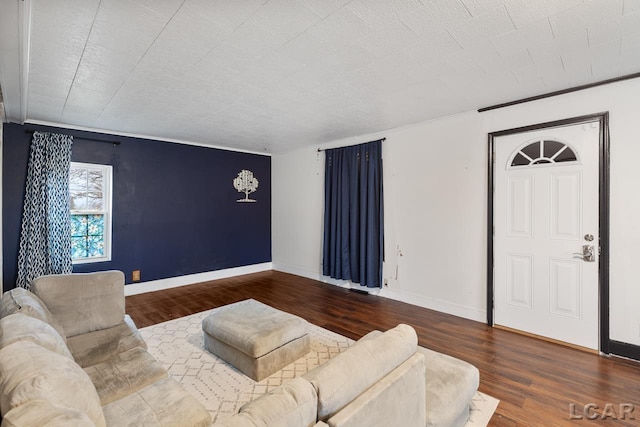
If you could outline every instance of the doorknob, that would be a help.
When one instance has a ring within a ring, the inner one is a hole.
[[[582,253],[574,253],[574,258],[581,258],[586,262],[595,262],[595,250],[593,245],[583,245],[582,248]]]

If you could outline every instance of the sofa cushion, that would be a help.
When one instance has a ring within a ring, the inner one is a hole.
[[[0,319],[15,313],[19,313],[36,318],[44,322],[49,324],[56,329],[63,339],[66,339],[66,334],[63,327],[54,317],[43,301],[35,294],[23,288],[15,288],[4,293],[0,302]]]
[[[137,347],[116,355],[105,361],[85,369],[97,391],[103,406],[137,391],[151,384],[160,379],[167,377],[167,372],[158,361],[153,358],[145,349]]]
[[[314,387],[307,381],[300,377],[292,380],[272,390],[268,393],[242,406],[239,413],[220,423],[214,425],[218,427],[262,427],[266,426],[279,427],[307,427],[312,426],[316,423],[317,397]]]
[[[123,321],[114,327],[87,333],[71,337],[67,339],[67,344],[74,358],[79,365],[83,367],[91,366],[102,362],[118,354],[136,347],[140,347],[146,349],[146,344],[142,338],[131,318],[127,314]]]
[[[73,360],[73,358],[60,334],[50,325],[36,318],[19,313],[0,318],[0,349],[18,341],[30,341],[54,352]]]
[[[210,415],[204,407],[172,378],[165,378],[126,397],[115,401],[103,407],[106,420],[108,425],[121,427],[132,426],[158,427],[162,426],[171,427],[179,426],[208,427],[211,423]]]
[[[34,400],[45,400],[54,405],[77,410],[87,415],[97,427],[105,426],[105,420],[96,390],[88,376],[76,363],[66,357],[57,354],[29,341],[17,341],[0,350],[0,406],[3,416],[13,409]]]
[[[81,412],[76,410],[55,405],[48,401],[42,400],[32,400],[11,410],[5,414],[2,423],[2,427],[23,427],[27,426],[50,427],[95,427],[95,425],[87,415]]]
[[[125,312],[124,283],[124,274],[119,271],[106,271],[95,273],[80,273],[61,275],[51,275],[38,277],[33,281],[32,290],[46,305],[55,318],[61,323],[67,337],[112,327],[122,322]]]
[[[375,338],[357,343],[328,362],[302,376],[312,383],[318,394],[318,419],[325,421],[382,378],[406,360],[417,351],[417,336],[415,330],[407,325],[401,324]]]

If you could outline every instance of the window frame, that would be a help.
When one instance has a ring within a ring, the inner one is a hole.
[[[74,210],[70,209],[70,215],[93,215],[100,214],[104,215],[104,225],[103,229],[104,247],[104,255],[97,257],[89,257],[77,259],[72,259],[72,265],[105,262],[111,261],[112,257],[112,197],[113,167],[110,165],[98,164],[79,162],[70,162],[70,168],[101,170],[103,177],[103,210],[99,211],[95,210]]]

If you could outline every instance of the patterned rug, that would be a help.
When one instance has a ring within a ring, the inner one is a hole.
[[[238,412],[241,406],[289,380],[299,376],[325,362],[350,346],[355,341],[314,325],[310,327],[311,345],[310,353],[260,382],[255,382],[227,363],[203,349],[203,332],[201,328],[202,320],[209,314],[218,309],[214,309],[144,328],[140,331],[148,346],[148,350],[168,371],[170,376],[181,383],[183,387],[195,396],[211,414],[214,423],[225,419]],[[465,427],[486,426],[497,406],[499,401],[493,397],[477,392],[472,401],[470,418]]]

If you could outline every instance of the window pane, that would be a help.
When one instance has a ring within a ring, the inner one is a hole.
[[[550,140],[546,140],[545,142],[544,140],[544,157],[549,158],[550,158],[555,154],[562,148],[564,147],[564,144],[557,141]]]
[[[87,215],[88,223],[87,236],[103,236],[104,230],[104,215]]]
[[[104,208],[103,196],[102,192],[87,192],[87,198],[86,209],[91,210],[103,210]]]
[[[87,232],[87,219],[86,215],[71,215],[71,236],[76,237],[86,236]]]
[[[540,142],[536,142],[524,147],[521,151],[524,153],[532,159],[536,159],[540,157]]]
[[[101,192],[103,188],[103,175],[102,171],[94,170],[90,170],[88,173],[88,191]]]
[[[87,209],[87,203],[88,205],[87,197],[87,193],[83,191],[74,190],[70,190],[70,208],[73,212],[73,210],[83,210]]]
[[[528,165],[530,161],[523,156],[522,154],[518,153],[514,158],[512,162],[511,166],[521,166]]]
[[[87,246],[87,242],[85,237],[72,237],[72,259],[79,259],[86,258],[88,255]]]
[[[577,159],[576,155],[575,154],[572,149],[568,147],[554,159],[557,162],[561,162],[576,161]]]
[[[87,238],[87,242],[88,256],[91,257],[104,256],[104,240],[102,236],[90,236]]]
[[[70,190],[86,191],[87,185],[87,169],[70,168],[70,180],[69,182],[70,186]]]

